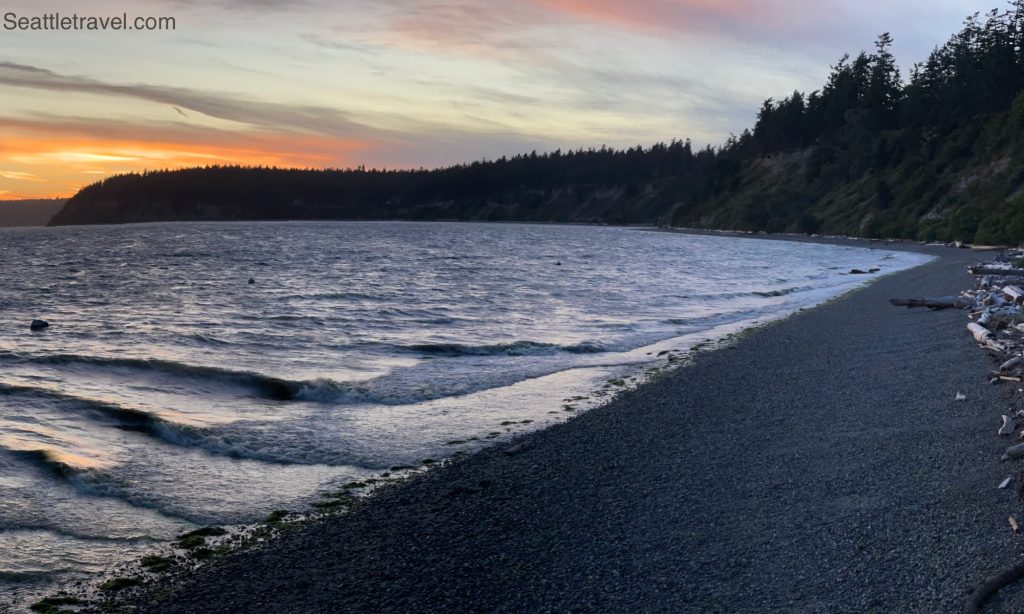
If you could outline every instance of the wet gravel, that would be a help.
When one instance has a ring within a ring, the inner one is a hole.
[[[1011,468],[997,463],[1003,445],[995,435],[1003,394],[984,380],[989,361],[966,334],[963,312],[906,310],[888,306],[888,297],[952,294],[971,284],[963,266],[975,255],[943,249],[941,260],[882,280],[847,297],[747,335],[730,348],[702,354],[693,366],[681,369],[566,423],[526,436],[514,455],[495,447],[386,491],[352,513],[283,537],[268,548],[227,557],[140,609],[149,612],[959,612],[968,587],[1013,563],[1021,555],[1006,518],[1018,506],[1013,489],[994,489]],[[957,390],[967,394],[967,402],[954,402]]]

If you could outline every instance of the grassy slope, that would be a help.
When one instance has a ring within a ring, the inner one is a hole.
[[[985,118],[937,134],[903,131],[869,135],[845,134],[839,146],[825,145],[745,162],[730,188],[691,209],[677,208],[673,223],[690,226],[755,230],[837,233],[857,236],[974,241],[980,243],[1018,244],[1024,236],[1024,103],[1020,100],[1011,112]]]

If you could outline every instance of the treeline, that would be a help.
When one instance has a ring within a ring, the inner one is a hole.
[[[776,231],[785,230],[813,231],[819,228],[872,237],[947,239],[1016,244],[1024,239],[1024,201],[1020,197],[1024,182],[1024,98],[1024,1],[1016,0],[1009,9],[968,16],[963,29],[912,68],[905,82],[891,54],[892,37],[887,33],[877,38],[874,52],[841,57],[821,89],[808,94],[797,92],[779,101],[769,99],[761,106],[755,127],[729,140],[719,154],[744,162],[772,160],[786,171],[774,174],[749,165],[743,180],[753,185],[732,195],[729,203],[718,199],[697,208],[710,223]],[[681,223],[695,220],[691,211],[677,210],[675,219]]]
[[[191,219],[460,219],[630,223],[651,222],[665,217],[672,207],[667,193],[650,194],[650,185],[677,185],[679,195],[696,199],[711,194],[719,152],[710,147],[694,152],[688,140],[620,150],[608,148],[518,155],[435,170],[378,170],[374,169],[320,170],[219,166],[114,176],[82,189],[54,220],[54,224],[105,223]]]
[[[694,151],[689,141],[676,141],[647,148],[584,150],[523,155],[429,171],[328,170],[324,171],[221,167],[117,176],[81,190],[55,219],[55,224],[183,219],[367,219],[374,218],[522,220],[628,223],[657,223],[752,230],[838,233],[874,237],[937,239],[1016,244],[1024,240],[1024,8],[1024,0],[1017,0],[1007,9],[969,17],[961,30],[903,76],[891,52],[892,37],[882,34],[871,51],[839,59],[820,90],[764,101],[754,126],[720,145]]]

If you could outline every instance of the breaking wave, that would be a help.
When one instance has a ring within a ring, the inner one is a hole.
[[[607,351],[602,345],[592,342],[584,342],[572,345],[562,345],[524,340],[504,343],[481,345],[474,345],[450,343],[419,344],[408,346],[408,350],[423,354],[448,357],[469,356],[493,356],[502,355],[513,356],[548,355],[563,352],[574,354],[584,354],[599,353]]]

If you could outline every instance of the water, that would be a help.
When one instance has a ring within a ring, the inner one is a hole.
[[[237,223],[0,230],[0,591],[22,596],[102,570],[200,525],[249,523],[276,509],[303,509],[323,491],[400,466],[446,457],[569,417],[565,399],[611,389],[610,381],[665,362],[659,355],[815,304],[866,281],[848,270],[881,266],[884,273],[919,264],[925,256],[844,247],[671,234],[601,227],[379,222],[375,223]],[[46,332],[29,332],[33,317],[53,322]]]

